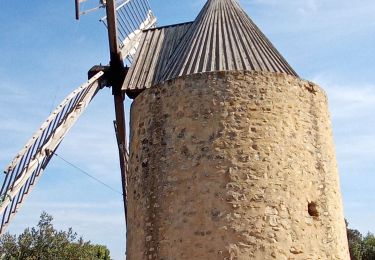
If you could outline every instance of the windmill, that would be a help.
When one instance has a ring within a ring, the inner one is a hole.
[[[6,177],[1,189],[2,229],[6,226],[36,182],[52,157],[66,133],[102,86],[112,86],[116,115],[115,128],[120,160],[125,213],[127,222],[127,256],[131,259],[293,259],[297,258],[348,259],[347,241],[326,96],[321,88],[315,84],[302,79],[255,24],[236,0],[208,0],[194,21],[154,28],[156,20],[145,0],[124,1],[116,7],[113,0],[106,0],[98,8],[105,7],[108,15],[102,21],[107,26],[110,50],[110,62],[108,66],[94,66],[89,72],[89,81],[67,97],[25,147],[6,170]],[[131,141],[128,155],[123,101],[125,94],[134,99],[131,110]],[[80,10],[81,0],[76,0],[76,17],[96,9]],[[132,64],[129,69],[123,65],[125,60]]]
[[[153,28],[156,24],[156,19],[151,10],[148,0],[123,0],[115,2],[115,0],[100,0],[99,6],[85,10],[81,10],[81,4],[90,0],[75,0],[76,14],[76,19],[80,19],[81,16],[102,8],[106,9],[106,16],[100,20],[107,27],[108,33],[110,56],[110,63],[106,66],[94,66],[88,73],[89,80],[70,93],[40,127],[4,171],[5,175],[1,184],[0,197],[0,235],[4,233],[5,229],[9,225],[28,195],[36,185],[43,172],[66,135],[83,113],[98,92],[105,87],[111,87],[114,99],[115,115],[114,127],[118,146],[125,214],[126,217],[126,193],[127,151],[126,126],[124,110],[124,95],[121,88],[128,69],[124,64],[131,64],[133,56],[137,49],[142,30]]]

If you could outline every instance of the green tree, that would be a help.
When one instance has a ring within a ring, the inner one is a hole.
[[[368,233],[366,237],[364,237],[363,242],[363,250],[362,259],[365,260],[374,260],[375,258],[375,238],[373,234],[372,233]]]
[[[53,218],[45,212],[41,214],[39,222],[37,226],[30,229],[28,227],[20,236],[11,235],[7,233],[2,236],[0,240],[0,260],[67,260],[110,260],[110,252],[105,246],[99,245],[92,245],[89,241],[85,241],[81,238],[78,238],[76,233],[71,228],[67,231],[57,231],[53,226],[52,222]]]
[[[350,254],[351,260],[374,260],[375,258],[375,237],[372,233],[368,233],[365,237],[357,230],[348,228],[348,223],[346,223],[347,225],[347,232],[349,247]]]
[[[362,250],[363,239],[362,235],[358,230],[350,229],[348,228],[348,224],[346,221],[347,228],[347,232],[348,242],[349,246],[350,256],[352,260],[364,260],[362,259],[363,249]]]

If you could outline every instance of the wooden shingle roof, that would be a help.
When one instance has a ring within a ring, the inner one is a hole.
[[[240,70],[249,70],[284,73],[289,75],[298,76],[297,74],[272,44],[240,6],[236,0],[209,0],[204,7],[194,22],[153,29],[144,32],[137,54],[126,78],[123,88],[126,92],[139,91],[151,87],[163,81],[181,76],[202,72]]]
[[[131,92],[138,92],[138,90],[149,88],[161,81],[162,81],[165,67],[173,52],[181,41],[192,24],[194,22],[180,24],[156,28],[144,31],[136,55],[127,75],[122,89]]]

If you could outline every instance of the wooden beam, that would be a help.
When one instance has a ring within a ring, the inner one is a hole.
[[[128,164],[128,153],[126,133],[126,123],[124,107],[124,100],[123,95],[117,94],[119,95],[114,95],[115,112],[116,118],[114,124],[116,135],[118,146],[119,156],[121,175],[122,187],[125,218],[127,224],[127,186]]]
[[[121,61],[121,57],[117,34],[117,21],[115,4],[114,0],[107,0],[106,7],[107,20],[108,34],[109,42],[110,54],[111,62],[116,63],[120,61]]]
[[[75,0],[75,12],[76,20],[79,20],[80,18],[80,0]]]

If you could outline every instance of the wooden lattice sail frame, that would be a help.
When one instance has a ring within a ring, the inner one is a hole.
[[[100,7],[80,12],[80,4],[89,0],[76,0],[76,18],[82,15],[102,7],[106,9],[106,16],[100,20],[107,26],[110,51],[110,61],[108,66],[94,66],[89,72],[89,80],[71,93],[53,112],[5,170],[5,175],[1,184],[0,197],[0,234],[1,236],[24,202],[26,197],[35,186],[54,154],[66,135],[82,114],[100,89],[106,86],[111,87],[113,91],[116,119],[114,123],[119,155],[125,213],[126,219],[126,180],[128,153],[127,151],[126,126],[124,107],[124,94],[121,90],[122,84],[128,70],[124,65],[125,58],[131,65],[132,55],[136,51],[139,44],[139,36],[142,30],[154,27],[156,23],[156,19],[153,15],[147,0],[122,0],[117,3],[113,0],[100,1]]]

